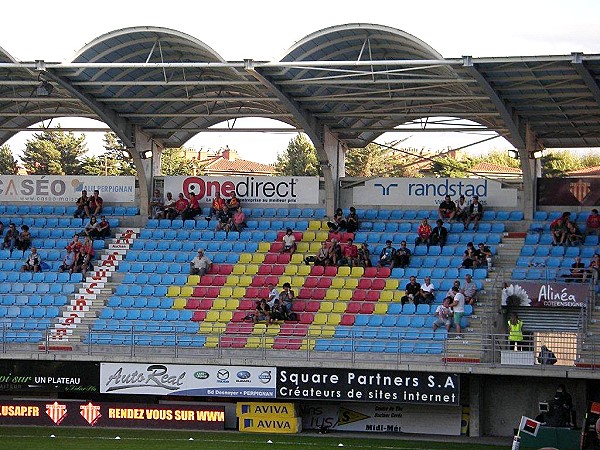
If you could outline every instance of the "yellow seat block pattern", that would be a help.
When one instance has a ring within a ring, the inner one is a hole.
[[[249,287],[252,282],[252,276],[247,275],[243,275],[239,277],[238,286],[241,287]]]
[[[310,230],[306,230],[308,231],[304,231],[303,234],[302,241],[305,242],[311,242],[316,240],[316,236],[314,231]]]
[[[325,241],[329,238],[329,233],[326,231],[317,231],[316,234],[316,241],[320,242]]]
[[[247,264],[251,262],[252,260],[252,256],[254,256],[250,253],[241,253],[238,262],[240,264]]]
[[[338,299],[342,301],[347,301],[351,300],[353,293],[354,292],[350,289],[342,289],[339,291],[339,295]]]
[[[384,315],[387,313],[388,309],[388,303],[381,303],[377,302],[375,305],[374,312],[374,314],[383,315]]]
[[[289,264],[285,266],[284,273],[285,275],[289,275],[291,276],[296,275],[298,268],[298,266],[297,265]]]
[[[398,289],[399,283],[399,279],[389,278],[387,279],[386,280],[385,289],[394,290]]]
[[[284,275],[279,277],[278,284],[279,287],[282,287],[284,283],[290,283],[290,285],[292,280],[291,276],[287,275]]]
[[[334,303],[331,301],[322,301],[320,304],[319,313],[328,313],[333,311],[333,307]]]
[[[341,266],[338,268],[337,275],[339,277],[346,277],[350,276],[351,270],[351,268],[347,266]]]
[[[224,286],[220,289],[219,293],[218,298],[230,298],[232,297],[233,289],[231,286]],[[213,304],[213,308],[216,309],[221,309],[221,307],[218,307]]]
[[[304,262],[304,256],[298,253],[294,253],[291,257],[290,262],[292,264],[303,264]],[[308,251],[308,243],[307,246],[307,250],[303,251],[303,253],[309,252]],[[298,267],[298,268],[299,269],[301,266]]]
[[[259,242],[258,249],[257,251],[260,253],[265,253],[269,251],[271,246],[271,243],[267,242]],[[263,255],[263,259],[264,261],[264,257]],[[254,258],[253,261],[254,263]]]
[[[359,278],[363,276],[364,274],[364,268],[362,267],[352,267],[350,275],[352,277],[357,277]]]
[[[321,230],[322,224],[322,222],[320,221],[314,220],[310,220],[309,223],[307,230],[312,231]]]
[[[226,305],[226,299],[224,298],[217,298],[213,301],[213,305],[212,308],[209,312],[219,312],[219,311],[224,309]]]
[[[256,253],[252,254],[251,263],[256,264],[262,264],[265,258],[265,252],[268,251],[268,247],[267,250],[266,250],[261,253]],[[260,244],[265,244],[266,245],[270,248],[270,244],[260,242],[262,243],[259,243],[259,251],[260,249]]]
[[[246,273],[247,264],[243,263],[238,263],[233,266],[231,274],[234,275],[242,275]]]
[[[270,336],[276,336],[279,334],[280,328],[280,324],[278,323],[273,323],[266,327],[265,330],[265,335]]]
[[[344,288],[347,289],[351,289],[353,290],[357,288],[358,283],[358,279],[356,278],[347,278],[345,279]]]
[[[311,266],[305,265],[300,265],[298,268],[297,275],[300,276],[304,277],[309,275],[311,271]]]
[[[346,311],[348,303],[344,301],[337,301],[333,303],[333,312],[336,313],[343,313]]]
[[[309,242],[306,242],[302,241],[297,243],[297,252],[304,253],[308,251],[309,247]],[[295,255],[292,255],[292,259],[293,257]]]
[[[293,276],[290,283],[292,287],[298,288],[303,286],[305,282],[305,277],[301,276]]]
[[[309,252],[314,254],[318,253],[318,252],[321,247],[321,243],[319,242],[311,242]]]
[[[179,297],[174,299],[173,307],[171,308],[176,309],[184,309],[187,303],[187,298],[186,298]]]
[[[217,348],[218,346],[218,338],[213,336],[208,336],[205,342],[204,347],[207,348]]]
[[[328,315],[327,313],[323,313],[317,312],[314,317],[313,320],[312,324],[317,325],[322,325],[326,324],[328,319]]]
[[[315,337],[332,337],[335,333],[335,326],[329,325],[319,325],[311,324],[307,330],[308,336]]]
[[[327,324],[332,326],[339,325],[341,321],[342,317],[341,314],[337,313],[330,313],[327,318]]]
[[[345,282],[346,281],[342,278],[338,276],[338,277],[333,278],[331,284],[330,288],[336,289],[340,289],[344,288]]]
[[[228,275],[225,282],[224,286],[238,286],[239,284],[239,282],[240,276],[236,275]]]
[[[181,287],[180,296],[185,297],[191,297],[193,294],[194,288],[191,286],[183,286]]]
[[[254,275],[258,272],[259,266],[258,264],[247,264],[245,270],[246,268],[244,275],[248,275],[249,276]]]
[[[300,348],[300,350],[313,350],[315,346],[315,342],[316,343],[314,339],[303,339]]]
[[[199,284],[200,280],[200,276],[198,275],[189,275],[186,284],[189,286],[196,286]]]
[[[233,311],[237,309],[238,308],[240,303],[239,299],[231,298],[233,299],[227,299],[226,301],[225,310],[229,311]]]
[[[181,288],[180,286],[169,286],[167,292],[166,296],[169,297],[176,297],[180,296]]]
[[[379,301],[382,302],[391,302],[393,299],[393,291],[388,291],[384,290],[380,292]]]
[[[237,299],[242,298],[245,296],[246,292],[246,288],[244,287],[239,287],[239,286],[233,288],[232,297]]]

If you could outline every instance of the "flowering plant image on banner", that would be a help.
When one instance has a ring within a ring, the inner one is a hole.
[[[525,306],[538,307],[561,308],[582,308],[585,304],[587,289],[587,285],[572,283],[555,283],[557,282],[546,283],[531,281],[524,281],[513,282],[502,290],[501,306]]]

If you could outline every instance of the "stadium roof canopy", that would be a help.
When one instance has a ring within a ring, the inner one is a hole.
[[[272,118],[308,132],[312,139],[326,127],[350,147],[362,147],[398,125],[407,124],[410,131],[441,131],[436,126],[452,131],[487,129],[503,135],[517,148],[525,148],[526,130],[533,132],[539,146],[557,148],[600,146],[600,55],[527,56],[482,58],[444,58],[427,44],[400,30],[374,24],[347,24],[317,31],[296,43],[277,61],[226,61],[214,50],[198,39],[174,30],[155,27],[137,27],[113,31],[99,37],[81,49],[70,62],[16,61],[0,47],[0,145],[14,134],[43,120],[59,117],[89,117],[106,123],[129,147],[134,145],[134,128],[139,127],[163,146],[180,146],[197,133],[226,120],[248,117]],[[469,119],[478,125],[446,119],[425,120],[434,117]]]

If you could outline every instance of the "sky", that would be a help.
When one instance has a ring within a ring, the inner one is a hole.
[[[0,29],[0,46],[17,60],[70,61],[76,52],[86,44],[105,33],[122,28],[136,26],[160,26],[184,32],[204,42],[229,61],[278,59],[297,41],[322,28],[348,23],[372,23],[393,27],[409,33],[424,41],[445,57],[474,56],[561,55],[577,52],[600,54],[600,2],[596,0],[507,0],[497,1],[465,0],[458,2],[431,0],[424,2],[393,0],[373,0],[369,2],[351,0],[253,1],[228,0],[224,2],[202,1],[109,0],[82,3],[69,0],[39,1],[5,1],[2,6],[3,23]],[[216,150],[226,145],[237,150],[243,158],[271,164],[294,135],[289,133],[200,133],[185,145],[198,149],[202,147]],[[404,146],[418,148],[444,149],[457,147],[478,141],[486,136],[451,133],[424,133],[417,135],[411,134]],[[101,150],[102,133],[87,133],[88,148],[94,153]],[[510,144],[500,138],[474,148],[480,151],[509,148]],[[21,132],[7,143],[18,153],[32,133]],[[264,122],[259,119],[248,119],[235,124],[242,127],[264,126],[274,127],[273,121]],[[92,126],[89,121],[60,119],[62,126]],[[383,135],[378,142],[388,142],[405,136],[396,133]]]

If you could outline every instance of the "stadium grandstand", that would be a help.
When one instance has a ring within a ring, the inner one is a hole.
[[[0,330],[2,379],[8,403],[28,397],[113,402],[120,392],[130,401],[160,404],[170,394],[203,405],[218,405],[226,411],[223,426],[244,428],[231,411],[233,400],[293,404],[300,425],[287,431],[313,427],[325,416],[310,411],[315,404],[341,415],[341,408],[351,408],[356,420],[319,426],[344,431],[424,432],[429,417],[440,425],[431,434],[511,435],[521,416],[536,417],[559,383],[567,384],[580,420],[598,396],[598,233],[587,219],[599,203],[600,183],[592,177],[537,179],[535,154],[542,148],[600,146],[599,55],[445,59],[425,43],[401,31],[379,25],[351,24],[320,30],[293,45],[278,62],[227,62],[200,40],[177,31],[151,27],[116,30],[88,43],[69,63],[19,62],[0,49],[0,69],[11,83],[0,80],[0,143],[45,117],[92,117],[106,123],[130,150],[139,177],[41,176],[0,176],[0,217],[4,225],[27,226],[41,261],[41,271],[27,269],[29,252],[6,244],[0,251]],[[343,156],[348,147],[362,147],[401,124],[414,124],[424,116],[468,119],[507,138],[520,154],[522,183],[488,179],[345,178]],[[324,177],[216,176],[167,177],[160,175],[161,148],[182,145],[193,135],[225,120],[240,117],[274,117],[308,134],[316,148]],[[89,221],[76,216],[76,201],[83,190],[100,190],[111,235],[93,240],[93,259],[87,270],[61,270],[75,235],[81,235]],[[481,199],[482,214],[474,223],[445,218],[446,240],[414,244],[425,218],[433,225],[440,217],[439,202],[447,195]],[[199,195],[200,209],[190,218],[153,216],[150,192]],[[218,192],[226,199],[236,192],[246,214],[244,230],[219,230],[210,207]],[[261,318],[256,302],[288,284],[295,295],[283,317]],[[340,256],[353,257],[346,249],[366,242],[371,253],[359,263],[314,263],[323,245],[339,244]],[[467,300],[454,325],[440,324],[438,312],[457,280]],[[411,252],[408,262],[393,264],[381,260],[387,245],[397,250],[405,240]],[[400,417],[368,421],[382,404],[403,405],[405,418]],[[412,279],[435,286],[431,298],[420,291],[421,301],[408,297],[407,286]],[[346,218],[355,207],[358,229],[331,225],[337,207]],[[190,275],[190,263],[200,250],[211,260],[204,273]],[[580,233],[556,233],[567,210]],[[506,331],[510,313],[519,316],[519,335]],[[19,381],[27,371],[39,372],[39,380]],[[295,251],[287,249],[286,230],[291,228]],[[469,256],[469,244],[480,245],[477,258]],[[555,358],[546,359],[543,348],[550,349]],[[209,390],[201,382],[215,379]],[[206,112],[209,101],[219,105]]]

